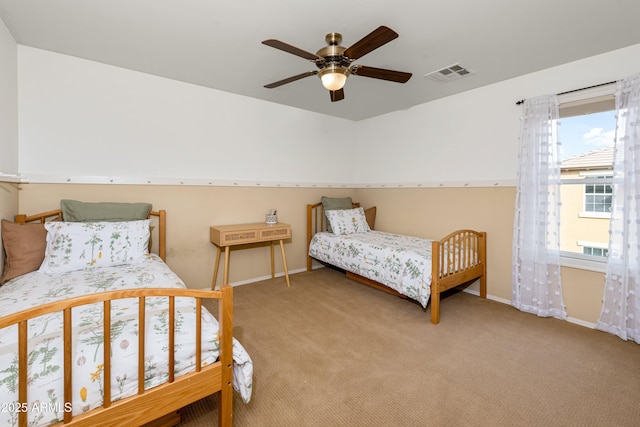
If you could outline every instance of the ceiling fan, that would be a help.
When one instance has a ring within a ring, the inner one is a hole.
[[[332,102],[344,100],[344,91],[343,87],[349,74],[401,83],[406,83],[413,75],[410,73],[353,64],[354,61],[398,37],[396,32],[385,26],[381,26],[348,48],[341,47],[342,35],[334,32],[326,35],[325,39],[328,46],[323,47],[314,54],[275,39],[264,40],[262,43],[311,61],[317,66],[318,70],[310,71],[287,78],[264,86],[266,88],[275,88],[285,84],[293,82],[312,75],[318,75],[324,87],[330,91],[330,97]]]

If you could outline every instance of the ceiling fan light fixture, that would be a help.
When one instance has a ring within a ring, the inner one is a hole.
[[[327,90],[331,91],[335,91],[339,90],[343,88],[346,82],[346,80],[349,74],[349,69],[346,67],[334,65],[332,64],[321,70],[318,73],[323,85]]]

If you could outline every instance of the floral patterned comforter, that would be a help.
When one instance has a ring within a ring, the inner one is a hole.
[[[414,300],[420,302],[422,306],[426,307],[430,296],[432,240],[409,236],[376,231],[338,235],[327,232],[316,233],[311,242],[308,255],[319,260],[383,284]]]
[[[36,271],[13,279],[0,287],[0,316],[26,309],[49,302],[90,293],[131,288],[185,288],[184,284],[158,256],[152,254],[142,263],[57,274],[47,274]],[[62,384],[63,370],[62,337],[61,333],[62,313],[53,313],[33,320],[28,323],[29,349],[29,380],[27,413],[30,425],[44,425],[62,420],[64,409]],[[94,304],[73,309],[73,413],[78,414],[101,405],[103,400],[103,355],[102,304]],[[112,301],[112,361],[111,396],[114,401],[137,393],[137,298]],[[168,350],[167,298],[146,298],[145,390],[167,381]],[[17,406],[17,327],[0,329],[0,426],[17,425],[18,412],[22,409]],[[193,298],[176,298],[175,369],[176,376],[195,370],[195,354],[193,340],[196,314]],[[239,342],[233,339],[234,387],[247,403],[251,397],[253,365],[249,356]],[[217,360],[219,344],[216,338],[219,322],[202,307],[202,364],[211,364]]]

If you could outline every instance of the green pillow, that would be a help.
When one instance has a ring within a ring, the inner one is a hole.
[[[325,212],[328,210],[338,210],[353,209],[353,203],[351,197],[333,198],[322,196],[321,200],[323,207],[323,212]],[[329,221],[325,213],[325,217],[327,225],[327,231],[333,232],[330,225]]]
[[[61,200],[61,208],[64,221],[73,222],[89,222],[108,221],[113,222],[143,220],[148,218],[150,212],[152,207],[151,203],[129,203],[107,202],[91,203],[72,200]]]

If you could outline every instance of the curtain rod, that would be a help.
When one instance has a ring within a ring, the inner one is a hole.
[[[558,96],[580,91],[594,88],[608,85],[616,83],[616,81],[610,81],[612,82],[603,83],[590,86],[582,88],[571,90],[563,92],[557,94]],[[516,101],[516,105],[519,105],[525,102],[524,98],[523,100]]]

